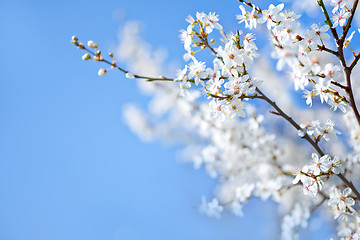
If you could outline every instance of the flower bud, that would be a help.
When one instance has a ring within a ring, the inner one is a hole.
[[[91,59],[91,58],[90,54],[87,53],[82,56],[82,60],[86,61],[87,60]]]
[[[84,44],[80,42],[77,46],[79,47],[77,48],[84,49]]]
[[[114,56],[112,52],[109,52],[109,55],[112,59]]]
[[[99,68],[98,75],[100,76],[104,76],[105,75],[107,71],[105,69],[101,68],[100,70]]]
[[[135,77],[132,73],[128,72],[126,73],[126,77],[130,79],[134,79]]]
[[[96,61],[101,61],[102,57],[101,59],[101,56],[97,55],[95,56],[94,56],[93,60]]]
[[[93,47],[94,43],[92,40],[89,40],[87,43],[88,47]]]
[[[74,35],[73,37],[72,35],[72,41],[76,42],[77,40],[78,42],[78,38]]]
[[[98,46],[99,45],[91,40],[89,40],[87,44],[89,46],[87,47],[95,48],[95,50]]]

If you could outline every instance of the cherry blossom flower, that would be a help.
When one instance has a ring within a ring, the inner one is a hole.
[[[329,63],[325,65],[324,69],[321,73],[325,75],[325,77],[321,78],[320,77],[319,83],[320,87],[325,88],[329,88],[331,81],[338,82],[343,82],[344,78],[342,71],[340,67],[341,66],[330,64],[332,63]]]
[[[343,7],[340,11],[341,12],[336,13],[332,18],[333,24],[333,28],[335,28],[339,25],[340,26],[344,26],[346,22],[346,20],[350,17],[351,13],[346,11]]]
[[[307,227],[308,223],[308,219],[310,218],[310,212],[309,207],[297,203],[292,209],[290,213],[286,215],[283,219],[282,225],[281,226],[282,230],[281,235],[282,239],[286,240],[289,239],[297,239],[298,235],[298,229],[299,227],[303,228]]]
[[[311,108],[312,105],[312,100],[315,96],[316,94],[316,90],[314,89],[311,91],[310,91],[306,89],[305,89],[303,93],[304,93],[303,98],[306,98],[306,103],[308,106],[309,104]]]
[[[105,69],[101,68],[100,70],[99,68],[98,75],[100,76],[104,76],[105,75],[107,71]]]
[[[327,141],[334,140],[337,138],[337,134],[341,134],[340,133],[338,130],[334,129],[335,122],[331,120],[326,120],[328,121],[324,124],[320,126],[322,127],[317,129],[316,130],[321,137],[322,138]]]
[[[125,74],[126,77],[130,79],[134,79],[135,77],[132,73],[128,72]]]
[[[325,25],[319,28],[317,24],[316,25],[315,23],[311,25],[311,29],[313,30],[315,35],[316,35],[323,40],[330,40],[330,35],[326,33],[330,28],[328,25]]]
[[[221,87],[224,81],[223,79],[219,79],[219,77],[216,78],[212,79],[210,79],[210,80],[206,82],[205,90],[213,95],[217,95],[218,94]]]
[[[251,13],[246,11],[244,7],[245,6],[240,5],[239,7],[242,12],[242,14],[240,15],[236,15],[236,17],[239,21],[239,23],[245,22],[245,28],[250,28],[248,29],[256,28],[257,24],[257,22],[255,14],[255,4],[253,7]]]
[[[177,71],[175,80],[178,81],[186,82],[188,80],[187,71],[188,70],[188,66],[185,66],[185,68],[181,70],[182,69],[178,69]]]
[[[193,39],[192,32],[193,30],[192,25],[189,25],[187,28],[187,30],[180,30],[180,34],[179,36],[181,40],[184,44],[184,49],[189,52],[191,51],[191,46]]]
[[[338,188],[333,188],[331,193],[330,194],[330,198],[328,204],[333,207],[338,209],[341,212],[345,212],[348,206],[351,206],[355,204],[355,202],[354,200],[350,195],[352,191],[350,188],[345,188],[342,193]]]
[[[348,2],[349,4],[349,0],[331,0],[330,5],[335,7],[333,8],[332,12],[334,13],[340,9],[341,10],[345,8],[343,7],[345,7]]]
[[[208,77],[207,76],[206,70],[205,72],[206,67],[204,62],[198,61],[195,59],[194,61],[190,63],[189,67],[189,71],[188,76],[189,79],[194,78],[195,85],[197,85],[200,83],[200,79]]]
[[[319,158],[319,156],[315,153],[312,154],[312,159],[314,162],[314,163],[310,168],[314,175],[320,175],[321,172],[325,173],[326,172],[330,169],[331,166],[330,157],[331,156],[325,155]]]
[[[295,184],[296,184],[300,181],[303,185],[303,193],[306,195],[312,194],[310,195],[315,196],[318,192],[318,190],[321,190],[323,184],[322,180],[318,179],[317,178],[316,176],[312,177],[310,177],[312,173],[312,168],[311,166],[305,165],[299,172],[296,176],[292,183]]]
[[[331,172],[333,172],[335,174],[339,174],[344,172],[344,169],[342,167],[342,162],[339,157],[337,157],[335,156],[331,161]]]
[[[355,32],[354,30],[350,35],[350,36],[345,39],[344,46],[343,45],[344,48],[348,47],[352,39]]]
[[[268,10],[264,10],[262,13],[263,16],[259,19],[258,18],[258,23],[262,23],[267,22],[267,28],[269,29],[274,26],[277,24],[275,23],[281,20],[281,15],[280,17],[279,12],[284,8],[284,4],[280,4],[275,7],[273,4],[270,4]]]
[[[218,23],[219,19],[218,15],[215,14],[210,12],[205,18],[204,22],[203,22],[205,26],[205,29],[207,33],[211,33],[212,32],[214,28],[220,30],[222,30],[223,27]]]
[[[246,106],[246,104],[242,101],[238,99],[234,99],[228,103],[225,107],[225,114],[229,116],[229,118],[233,118],[236,116],[245,117],[246,115],[244,110]]]
[[[180,92],[180,96],[187,96],[189,95],[189,91],[188,90],[191,86],[190,82],[182,81],[180,83],[179,81]]]
[[[224,106],[218,101],[214,99],[215,100],[213,100],[209,102],[210,112],[210,116],[213,118],[218,118],[216,117],[221,116],[223,120],[224,119],[224,115],[223,110]]]
[[[223,212],[223,208],[221,205],[220,206],[218,201],[215,197],[211,202],[207,202],[205,197],[202,197],[202,203],[199,209],[200,212],[205,214],[210,217],[220,218],[221,214],[222,210]]]
[[[255,185],[253,184],[244,184],[244,185],[237,187],[235,191],[235,199],[238,201],[243,202],[247,201],[255,187]]]
[[[237,216],[239,217],[243,217],[244,215],[243,210],[242,212],[243,207],[239,202],[235,201],[234,200],[231,204],[231,208],[230,206],[232,212]]]

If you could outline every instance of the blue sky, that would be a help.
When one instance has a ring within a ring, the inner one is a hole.
[[[191,165],[182,164],[176,161],[174,155],[176,148],[165,147],[158,143],[143,144],[122,122],[121,110],[124,103],[133,102],[145,105],[148,99],[137,92],[136,84],[119,73],[113,72],[102,78],[96,75],[99,65],[81,61],[82,53],[70,44],[71,35],[77,34],[83,41],[93,39],[105,49],[115,42],[119,26],[126,20],[139,20],[145,22],[144,39],[155,47],[162,46],[169,50],[169,59],[180,64],[183,50],[178,38],[178,30],[186,26],[185,17],[198,11],[215,11],[220,14],[224,27],[232,30],[236,28],[234,16],[239,11],[237,1],[230,2],[220,7],[218,1],[181,1],[115,1],[111,0],[47,1],[0,1],[0,33],[0,67],[2,75],[0,82],[0,192],[0,240],[72,240],[207,239],[273,239],[279,227],[273,220],[276,210],[271,203],[251,202],[245,209],[245,218],[238,218],[226,213],[222,219],[211,219],[199,214],[196,207],[201,201],[201,194],[210,198],[215,184],[203,171],[194,171]],[[115,11],[120,9],[127,14],[121,21],[113,17]]]

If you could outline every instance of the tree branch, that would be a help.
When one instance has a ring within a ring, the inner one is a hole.
[[[356,105],[352,89],[351,80],[351,69],[348,67],[346,67],[344,71],[345,73],[345,77],[347,85],[345,89],[349,97],[350,106],[351,106],[355,115],[356,119],[358,123],[358,126],[360,126],[360,115]]]
[[[298,130],[301,130],[301,128],[299,124],[298,124],[289,116],[273,101],[268,98],[260,89],[256,88],[256,92],[268,103],[277,111],[277,115],[281,116],[282,117],[287,121],[294,127]],[[318,152],[318,154],[322,156],[325,155],[318,145],[310,136],[306,134],[303,138]]]
[[[270,100],[260,89],[256,88],[256,92],[268,103],[277,111],[277,115],[281,116],[282,117],[298,130],[302,129],[301,128],[294,120],[283,111],[281,109],[275,102]],[[353,183],[346,179],[346,178],[342,173],[338,174],[337,175],[344,184],[348,187],[352,189],[358,200],[360,200],[360,194],[357,190],[353,184]],[[304,139],[317,151],[320,156],[324,156],[325,154],[322,150],[318,145],[309,135],[305,134]]]
[[[321,51],[325,51],[330,53],[336,56],[338,56],[338,52],[333,50],[326,47],[324,46],[326,45],[317,45],[318,49]]]
[[[349,67],[351,71],[352,71],[352,70],[356,65],[360,58],[360,53],[358,53],[353,61],[350,66],[351,67]]]
[[[317,0],[318,5],[319,5],[322,10],[324,14],[326,19],[326,23],[330,26],[330,29],[334,38],[336,41],[337,43],[339,39],[339,38],[338,34],[335,28],[333,28],[333,25],[326,8],[324,3],[323,0]]]
[[[349,30],[358,4],[359,0],[355,0],[353,7],[351,11],[351,15],[340,39],[336,30],[333,26],[331,20],[324,4],[323,0],[317,0],[320,7],[325,15],[326,21],[330,27],[333,36],[336,42],[338,51],[337,50],[339,60],[341,64],[344,69],[344,74],[347,85],[344,88],[349,97],[350,106],[353,110],[359,126],[360,126],[360,115],[356,105],[352,89],[351,82],[351,71],[355,66],[360,57],[360,56],[357,56],[349,68],[347,66],[344,55],[343,48],[344,41]]]
[[[350,28],[351,28],[351,24],[357,8],[359,1],[360,0],[355,0],[353,6],[351,10],[351,14],[344,29],[343,33],[341,37],[341,41],[342,43],[344,42]]]

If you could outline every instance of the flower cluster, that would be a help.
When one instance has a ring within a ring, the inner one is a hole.
[[[297,20],[301,17],[293,12],[283,11],[285,4],[280,4],[276,6],[271,4],[267,10],[259,11],[255,14],[255,5],[253,5],[253,10],[251,14],[241,9],[244,14],[237,17],[247,24],[244,26],[248,28],[256,27],[258,23],[266,23],[271,36],[271,40],[274,50],[271,57],[278,59],[277,65],[277,69],[280,70],[286,65],[292,69],[291,75],[294,81],[295,90],[300,89],[304,90],[307,104],[312,105],[312,98],[319,95],[322,102],[326,102],[335,110],[338,108],[345,112],[345,107],[347,100],[335,89],[337,83],[344,83],[343,70],[340,66],[329,63],[324,66],[320,64],[318,59],[314,57],[314,53],[328,50],[325,46],[325,41],[330,40],[330,35],[326,32],[330,29],[329,25],[318,26],[317,24],[313,24],[310,29],[304,34],[300,34],[300,24]],[[347,11],[342,17],[340,24],[343,27],[343,21],[349,16]],[[311,90],[304,89],[310,82],[312,86]],[[250,18],[251,15],[251,25],[246,20]]]
[[[181,31],[181,38],[184,43],[184,47],[187,51],[184,57],[187,60],[191,60],[190,64],[186,65],[184,69],[178,71],[177,75],[175,80],[179,82],[181,95],[188,95],[188,90],[191,86],[190,81],[196,86],[200,83],[204,92],[208,95],[211,100],[209,104],[214,117],[221,116],[222,119],[238,116],[245,117],[244,109],[246,105],[243,100],[249,96],[254,95],[256,87],[262,82],[250,77],[247,73],[247,68],[254,60],[258,56],[257,47],[254,41],[255,39],[253,34],[244,34],[238,30],[236,34],[231,33],[226,36],[225,46],[211,47],[207,39],[209,34],[215,28],[222,29],[221,25],[217,22],[219,20],[216,14],[210,13],[207,15],[203,13],[196,13],[196,20],[190,16],[187,20],[190,24],[187,29]],[[191,48],[192,43],[195,47],[210,48],[215,55],[213,63],[213,68],[207,68],[204,62],[197,60],[194,53]],[[199,41],[194,40],[194,36],[198,37]]]
[[[342,213],[343,214],[350,211],[347,209],[355,204],[354,200],[350,195],[352,191],[350,188],[348,188],[344,189],[342,193],[338,188],[334,187],[331,193],[330,194],[330,198],[328,202],[328,205],[330,205],[333,211],[335,219],[339,217]]]
[[[360,223],[358,218],[356,219],[351,218],[347,218],[347,221],[341,221],[339,222],[338,231],[338,235],[340,238],[340,240],[360,240],[360,232],[358,227]],[[333,240],[333,238],[329,239],[332,240]],[[344,215],[345,214],[341,215],[344,216]]]
[[[229,210],[239,217],[244,215],[242,209],[252,198],[271,199],[280,205],[283,215],[281,239],[296,239],[299,229],[305,227],[313,212],[320,207],[330,209],[338,224],[338,237],[344,239],[358,239],[360,234],[359,193],[356,189],[360,180],[360,115],[355,104],[360,100],[355,96],[357,84],[351,85],[351,79],[360,77],[355,68],[360,56],[350,44],[356,33],[350,29],[358,0],[332,0],[328,2],[332,8],[331,12],[326,11],[328,7],[322,0],[306,1],[306,4],[317,4],[324,14],[324,18],[311,25],[306,31],[300,26],[300,15],[286,9],[284,4],[264,6],[264,1],[258,7],[247,0],[238,0],[244,4],[239,7],[241,13],[235,18],[249,30],[260,28],[267,29],[272,47],[270,56],[275,59],[277,71],[287,70],[296,90],[302,89],[307,105],[312,106],[315,96],[322,103],[328,103],[334,111],[338,109],[344,112],[351,106],[343,119],[321,106],[305,110],[299,108],[292,97],[279,91],[285,90],[283,79],[262,67],[260,63],[269,62],[263,57],[253,69],[256,58],[260,58],[261,44],[255,44],[255,34],[241,31],[226,33],[219,22],[219,16],[214,13],[197,12],[195,17],[187,17],[188,27],[179,35],[184,44],[186,65],[176,73],[175,78],[167,78],[160,75],[160,67],[136,34],[136,27],[130,25],[126,27],[118,51],[124,61],[133,62],[131,72],[119,67],[110,52],[111,61],[107,61],[93,41],[83,44],[75,36],[72,41],[77,47],[86,51],[82,59],[106,63],[110,68],[101,68],[98,73],[101,77],[111,69],[119,69],[130,79],[144,79],[154,83],[137,82],[143,91],[154,96],[149,105],[151,117],[132,105],[126,107],[124,117],[133,131],[145,140],[160,138],[167,142],[177,141],[185,145],[181,154],[197,168],[203,167],[211,177],[220,181],[215,196],[209,203],[204,196],[199,210],[210,217],[219,217],[223,211]],[[262,92],[267,85],[272,87],[270,95],[274,95],[283,101],[279,104]],[[337,139],[340,132],[334,128],[335,121],[325,119],[335,119],[340,129],[342,124],[347,126],[349,134],[344,133]],[[211,53],[212,61],[200,59],[198,52],[206,49]],[[271,108],[270,114],[259,114],[264,102]],[[298,141],[306,141],[317,153],[312,153]],[[296,119],[311,119],[308,124],[297,124]],[[209,36],[222,35],[219,45]],[[292,126],[298,130],[298,135],[292,136],[295,131],[286,131]],[[263,121],[277,115],[273,123]],[[330,40],[335,40],[336,48],[332,50]],[[352,64],[347,60],[348,55],[354,58]],[[259,99],[253,106],[249,101],[253,99]],[[283,120],[289,122],[288,126],[281,125]],[[337,58],[339,62],[332,61],[329,56]],[[200,95],[205,95],[208,100],[200,99]],[[262,81],[256,78],[259,71]],[[306,160],[311,154],[311,164]],[[304,194],[299,194],[299,184]],[[343,27],[340,35],[338,26]],[[344,54],[351,49],[351,54]],[[350,142],[344,141],[348,137]]]
[[[306,228],[308,224],[308,220],[310,217],[310,210],[308,206],[304,206],[298,203],[294,207],[294,208],[289,214],[284,217],[281,228],[282,228],[282,239],[287,240],[293,239],[297,239],[298,237],[299,228]]]
[[[318,142],[322,139],[327,140],[325,141],[336,140],[337,138],[337,134],[341,134],[338,130],[334,129],[335,122],[331,120],[326,121],[328,122],[322,123],[318,120],[315,120],[310,123],[312,124],[302,124],[300,125],[301,129],[299,130],[298,131],[298,135],[303,138],[306,134],[313,137],[316,142]]]
[[[186,30],[180,30],[180,39],[183,41],[185,50],[188,52],[184,57],[184,59],[189,60],[194,54],[191,47],[193,42],[196,37],[198,37],[200,41],[194,43],[194,46],[200,46],[203,44],[200,40],[207,40],[207,36],[215,29],[222,30],[223,27],[218,23],[219,19],[218,15],[214,13],[205,14],[204,12],[197,12],[195,20],[191,15],[186,19],[189,24]]]
[[[220,213],[223,211],[223,207],[221,205],[220,206],[218,201],[215,197],[211,202],[207,202],[205,197],[202,197],[202,204],[199,208],[199,211],[205,214],[210,217],[214,217],[218,218],[220,217]]]
[[[332,18],[334,28],[338,26],[344,26],[346,22],[346,21],[350,16],[351,14],[347,7],[348,6],[350,5],[350,0],[331,0],[330,5],[334,7],[332,11],[332,12],[334,15]]]
[[[315,152],[312,155],[313,164],[309,165],[305,165],[298,173],[293,181],[293,184],[297,184],[300,181],[303,185],[303,193],[306,195],[310,194],[314,196],[322,189],[323,180],[328,179],[330,175],[334,174],[338,174],[344,172],[341,166],[341,162],[338,157],[332,158],[328,155],[326,155],[319,157]]]

